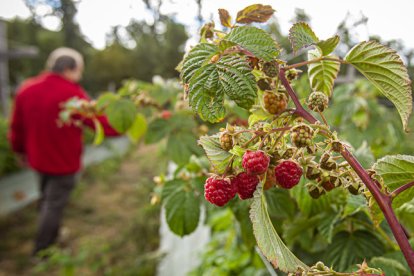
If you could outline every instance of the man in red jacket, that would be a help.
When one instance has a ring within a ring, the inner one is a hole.
[[[74,125],[59,126],[58,121],[61,104],[71,98],[90,99],[77,82],[81,79],[83,68],[83,58],[77,51],[67,48],[59,48],[51,53],[46,64],[46,72],[24,82],[18,92],[15,101],[9,134],[9,139],[14,151],[24,156],[28,163],[39,174],[41,195],[40,202],[40,213],[38,225],[38,231],[35,243],[34,254],[54,243],[57,238],[64,207],[75,184],[75,177],[81,166],[81,156],[83,147],[82,140],[82,129]],[[105,116],[98,118],[102,125],[107,136],[114,136],[119,135],[108,123]],[[86,119],[82,121],[88,126],[93,127],[93,123]]]

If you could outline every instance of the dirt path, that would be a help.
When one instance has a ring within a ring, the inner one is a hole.
[[[163,162],[156,158],[157,147],[140,146],[137,150],[133,150],[125,160],[110,160],[87,170],[73,194],[70,204],[66,210],[62,238],[52,257],[48,261],[36,266],[31,263],[30,258],[37,217],[35,204],[0,220],[0,276],[8,275],[154,275],[158,256],[156,252],[158,247],[159,207],[150,205],[150,197],[153,187],[152,177],[162,172]]]

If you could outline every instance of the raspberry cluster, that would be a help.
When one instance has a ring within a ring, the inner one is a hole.
[[[236,195],[237,191],[237,187],[228,179],[219,178],[218,176],[210,176],[206,181],[204,188],[204,195],[207,201],[220,207],[226,204]]]
[[[227,133],[223,133],[220,137],[220,144],[222,149],[226,151],[228,151],[233,148],[233,140],[231,135]]]
[[[290,189],[298,184],[303,173],[302,168],[296,162],[289,160],[285,160],[275,167],[275,177],[277,182],[281,187],[286,189]]]
[[[245,169],[247,173],[252,174],[261,174],[265,173],[268,167],[270,162],[270,158],[262,151],[253,151],[247,150],[243,156],[242,163],[243,168]]]
[[[302,147],[312,146],[313,130],[309,126],[302,124],[291,129],[291,140],[294,145],[299,148]]]
[[[308,99],[308,107],[312,110],[318,112],[322,112],[328,107],[329,99],[323,92],[319,92],[317,91],[311,93]]]
[[[264,105],[265,109],[271,114],[278,114],[282,112],[286,109],[287,105],[287,98],[285,94],[281,93],[279,93],[265,92],[263,97]]]

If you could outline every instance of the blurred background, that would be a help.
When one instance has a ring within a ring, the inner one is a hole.
[[[107,91],[117,91],[130,85],[125,80],[135,81],[139,88],[153,94],[160,104],[173,110],[177,110],[177,98],[182,90],[178,81],[179,74],[175,69],[186,51],[200,39],[198,31],[205,23],[215,21],[217,30],[222,28],[219,24],[217,8],[225,8],[233,14],[248,5],[258,3],[271,5],[277,11],[268,24],[258,25],[267,30],[284,49],[281,58],[292,62],[304,60],[305,51],[293,55],[287,35],[291,24],[300,21],[308,22],[322,40],[336,33],[342,38],[336,54],[343,57],[352,46],[361,40],[375,39],[397,50],[408,68],[411,79],[414,75],[414,38],[412,34],[414,4],[409,0],[394,0],[391,5],[385,2],[348,0],[329,5],[324,1],[266,1],[148,0],[0,0],[0,94],[1,104],[0,127],[0,200],[0,275],[156,275],[168,271],[168,264],[160,268],[161,261],[167,253],[159,249],[166,230],[161,230],[161,208],[157,201],[157,193],[153,177],[166,172],[170,160],[181,163],[166,147],[172,145],[161,138],[145,138],[145,143],[133,144],[123,141],[103,145],[110,153],[96,153],[91,146],[90,156],[106,156],[89,163],[75,192],[68,213],[62,240],[48,263],[35,266],[31,264],[28,256],[35,229],[36,211],[33,204],[37,195],[33,185],[16,189],[16,183],[30,182],[33,177],[18,165],[6,139],[9,113],[16,90],[22,81],[41,72],[48,54],[57,47],[66,46],[76,49],[84,55],[86,67],[81,84],[94,98]],[[414,135],[404,133],[394,107],[351,68],[341,68],[333,98],[336,106],[325,115],[344,139],[351,143],[365,166],[370,166],[378,158],[387,154],[414,154]],[[229,223],[233,217],[223,210],[211,217],[206,228],[208,235],[202,234],[200,244],[210,244],[197,252],[195,261],[179,263],[195,275],[269,275],[265,263],[256,252],[239,245],[220,247],[235,231]],[[288,233],[292,229],[278,228],[285,240],[305,258],[313,261],[319,249]],[[304,213],[299,206],[287,204],[284,210],[274,209],[281,214],[278,221],[293,221],[296,213]],[[406,220],[408,231],[413,231],[414,204],[400,211],[400,216]],[[309,91],[308,79],[304,76],[294,84],[299,93],[305,97]],[[196,119],[193,143],[202,132],[203,123]],[[237,249],[239,253],[229,260],[222,257]],[[374,244],[384,242],[385,248],[392,249],[381,237],[374,240]],[[91,143],[91,134],[87,132],[84,141]],[[186,158],[200,153],[196,150],[191,150]],[[244,120],[246,113],[235,111]],[[356,259],[348,259],[350,265]],[[214,128],[208,124],[207,131]]]

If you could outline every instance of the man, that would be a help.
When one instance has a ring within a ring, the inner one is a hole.
[[[34,251],[35,254],[51,245],[56,241],[59,231],[63,210],[68,200],[70,193],[74,186],[76,173],[81,169],[82,139],[82,129],[74,125],[59,126],[58,121],[61,104],[71,98],[76,97],[83,99],[89,99],[87,95],[77,82],[81,79],[83,68],[83,57],[76,51],[69,48],[58,48],[50,54],[46,64],[47,71],[23,83],[16,96],[9,134],[9,139],[14,151],[24,156],[28,163],[39,174],[41,195],[40,202],[40,213]],[[106,118],[102,116],[99,119],[107,136],[114,136],[119,134],[110,127]],[[88,126],[93,127],[92,121],[86,119],[82,121]]]

